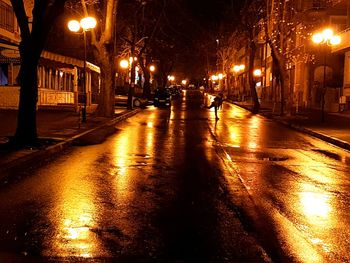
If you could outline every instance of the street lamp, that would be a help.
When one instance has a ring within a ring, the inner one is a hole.
[[[87,56],[86,31],[88,31],[96,27],[97,22],[95,18],[91,17],[84,17],[84,18],[80,20],[80,22],[76,20],[72,20],[68,22],[68,29],[72,32],[78,33],[81,29],[83,34],[84,40],[84,61],[83,80],[84,100],[84,106],[82,112],[82,122],[86,124],[87,102],[87,97],[86,80],[86,76]]]
[[[119,64],[122,69],[127,69],[129,66],[129,62],[127,60],[123,59],[124,60],[121,60]]]
[[[171,75],[170,76],[169,74],[168,79],[170,81],[170,85],[175,79],[175,76]]]
[[[243,64],[239,64],[241,65],[235,65],[233,66],[233,70],[235,74],[234,73],[235,77],[235,88],[239,87],[238,86],[238,77],[239,73],[244,71],[245,67],[245,65]],[[238,93],[240,93],[239,91]]]
[[[129,68],[129,64],[128,60],[124,59],[122,59],[121,61],[120,59],[119,65],[122,70],[122,76],[123,86],[124,86],[127,80],[127,75],[129,74],[124,72]]]
[[[253,75],[255,79],[253,80],[254,82],[254,88],[257,93],[256,89],[257,87],[261,87],[261,79],[260,79],[262,75],[262,70],[260,69],[256,69],[254,70],[253,71]]]
[[[153,65],[152,64],[149,68],[150,71],[153,72],[155,71],[155,66]]]
[[[261,69],[256,69],[253,71],[253,75],[256,77],[260,77],[262,74],[262,73]]]
[[[325,28],[322,32],[318,32],[312,35],[312,40],[315,44],[320,45],[323,47],[324,57],[323,78],[323,89],[321,99],[321,122],[324,122],[324,109],[325,103],[326,83],[326,67],[327,47],[331,47],[331,46],[340,44],[341,40],[340,36],[336,35],[334,35],[333,30],[329,28]]]
[[[236,74],[237,73],[241,70],[240,69],[239,65],[234,65],[233,70]]]

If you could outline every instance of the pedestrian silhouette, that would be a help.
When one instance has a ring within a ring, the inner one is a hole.
[[[214,107],[216,121],[217,120],[219,119],[217,113],[218,109],[221,107],[223,99],[223,95],[221,93],[217,96],[215,96],[213,100],[209,106],[204,106],[208,109],[210,109]]]

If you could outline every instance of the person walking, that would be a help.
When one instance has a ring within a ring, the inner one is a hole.
[[[213,100],[209,106],[205,106],[205,108],[210,109],[214,107],[215,115],[216,120],[219,120],[219,118],[217,114],[217,112],[222,103],[222,94],[217,95],[219,96],[215,96]]]

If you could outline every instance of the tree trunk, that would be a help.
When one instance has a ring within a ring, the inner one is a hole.
[[[144,74],[144,80],[143,95],[144,98],[149,98],[151,93],[150,77],[150,73],[147,71],[145,71]]]
[[[99,102],[97,110],[97,116],[112,117],[114,116],[114,95],[115,73],[115,69],[111,66],[110,61],[113,61],[114,55],[113,51],[113,47],[109,48],[110,46],[103,45],[103,47],[99,49],[99,55],[97,56],[100,60],[101,78],[101,87],[100,91]]]
[[[277,69],[276,75],[278,76],[277,80],[279,81],[280,89],[280,97],[281,101],[280,108],[280,115],[283,116],[285,112],[285,90],[286,82],[285,84],[286,78],[286,70],[284,69],[285,61],[282,55],[278,54],[273,45],[270,45],[271,49],[271,56],[272,54],[273,61],[276,65],[276,69]]]
[[[254,42],[255,41],[251,41],[250,46],[249,66],[249,83],[252,97],[253,101],[253,110],[252,108],[253,113],[258,113],[260,108],[260,104],[259,102],[257,93],[256,88],[256,82],[254,79],[253,73],[254,69],[254,62],[256,50],[256,46]]]
[[[15,139],[14,143],[20,145],[28,145],[35,144],[37,140],[36,113],[36,108],[38,95],[37,78],[37,72],[38,60],[34,56],[30,56],[30,54],[26,54],[22,56],[22,60],[20,74],[20,96],[18,113],[17,122],[17,127],[14,140]]]
[[[287,14],[287,1],[276,2],[284,7],[282,7],[282,10],[275,8],[276,5],[275,0],[267,1],[268,5],[267,12],[267,20],[265,24],[266,31],[268,35],[267,41],[271,49],[271,55],[273,59],[273,62],[276,66],[276,76],[280,86],[280,97],[281,101],[280,110],[280,114],[284,116],[285,100],[285,90],[286,82],[285,84],[287,74],[285,68],[285,59],[282,53],[278,50],[284,50],[284,46],[286,34],[285,22]],[[279,37],[275,39],[272,39],[273,35],[273,31],[277,25],[278,26],[279,32]],[[276,20],[276,15],[279,21],[285,21],[277,24],[274,23]],[[278,46],[272,42],[277,40]]]
[[[149,57],[147,54],[144,61],[142,58],[139,58],[139,64],[142,70],[144,78],[143,95],[144,98],[149,98],[151,92],[151,88],[150,81],[151,77],[149,69],[147,67],[149,64]]]
[[[280,115],[283,116],[285,112],[285,90],[286,84],[285,82],[287,78],[287,73],[285,69],[285,59],[282,54],[280,54],[276,47],[272,42],[270,38],[268,38],[268,43],[271,49],[271,54],[275,70],[273,70],[274,74],[276,77],[277,83],[275,84],[279,84],[280,88],[280,97],[281,101],[280,108]]]

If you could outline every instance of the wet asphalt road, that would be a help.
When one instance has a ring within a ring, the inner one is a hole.
[[[15,172],[10,176],[17,179],[10,182],[2,181],[0,189],[0,262],[38,262],[42,261],[87,262],[260,262],[269,260],[265,252],[276,262],[350,262],[350,256],[347,250],[350,242],[348,205],[350,183],[347,172],[350,161],[349,153],[307,136],[290,130],[273,122],[226,103],[219,113],[220,120],[216,122],[214,112],[200,107],[204,100],[198,92],[187,92],[181,99],[174,101],[171,109],[149,108],[117,126],[118,130],[103,144],[75,147],[39,167]]]

